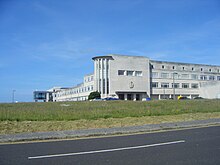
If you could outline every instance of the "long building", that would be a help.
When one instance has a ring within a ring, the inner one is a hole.
[[[53,92],[53,101],[80,101],[87,100],[90,92],[96,91],[100,92],[102,98],[111,97],[115,97],[124,100],[131,100],[162,99],[175,99],[179,96],[184,96],[192,99],[196,97],[201,97],[211,99],[220,98],[220,66],[210,65],[170,62],[150,60],[149,58],[142,56],[131,56],[111,54],[103,56],[98,56],[91,58],[94,62],[94,73],[84,76],[84,82],[74,87],[68,88],[53,88],[48,91]]]

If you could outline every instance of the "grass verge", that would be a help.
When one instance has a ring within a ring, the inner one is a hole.
[[[216,112],[220,112],[220,100],[183,100],[179,101],[171,100],[166,100],[162,101],[137,102],[129,101],[114,101],[86,102],[66,102],[62,103],[58,102],[54,103],[29,103],[7,104],[0,104],[0,121],[71,121],[84,119],[87,120],[92,120],[112,118],[138,117],[149,116],[154,116],[173,115],[189,113],[199,113]]]
[[[121,127],[130,126],[135,126],[147,124],[157,124],[161,123],[178,122],[185,121],[202,120],[214,118],[220,118],[220,112],[214,112],[212,113],[194,113],[175,115],[153,116],[135,117],[117,118],[119,119],[113,118],[104,119],[90,120],[86,120],[84,119],[72,121],[19,121],[21,122],[15,121],[0,121],[0,134],[11,134],[29,132],[41,132],[52,131],[75,130],[85,129],[104,128]]]
[[[199,120],[214,118],[220,118],[220,100],[182,100],[178,101],[172,100],[165,100],[163,101],[135,102],[131,101],[117,101],[85,102],[67,102],[45,103],[28,103],[6,104],[0,104],[0,134],[10,134],[28,132],[35,132],[54,131],[86,129],[119,127],[140,125],[147,124],[154,124],[172,122]]]

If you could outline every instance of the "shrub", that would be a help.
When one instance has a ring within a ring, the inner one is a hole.
[[[97,91],[93,92],[91,92],[88,97],[89,100],[94,99],[100,99],[101,97],[100,93]]]

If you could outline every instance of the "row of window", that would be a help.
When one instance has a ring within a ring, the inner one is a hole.
[[[197,88],[200,86],[196,83],[191,83],[193,84],[187,83],[181,83],[181,86],[180,83],[174,83],[174,88],[181,88],[179,87],[184,88],[191,88],[189,87],[193,88]],[[152,88],[173,88],[173,83],[164,83],[152,82]]]
[[[169,66],[161,65],[161,69],[165,69],[179,70],[195,71],[197,70],[198,71],[200,69],[201,72],[205,71],[205,69],[210,72],[218,72],[219,74],[220,70],[220,69],[205,68],[201,67],[198,69],[199,68],[191,67],[182,66],[180,70],[179,66],[178,69],[177,68],[176,66],[171,66],[173,67]],[[151,68],[154,69],[155,68],[154,65],[151,65]]]
[[[132,76],[134,76],[141,77],[142,75],[142,71],[138,71],[124,70],[118,70],[118,75]]]
[[[85,82],[89,82],[93,81],[93,76],[88,76],[90,77],[85,77],[84,80]]]
[[[82,87],[78,88],[69,90],[63,91],[59,93],[58,92],[58,97],[63,96],[74,94],[86,92],[91,91],[93,91],[93,85],[90,85],[92,86]]]
[[[189,74],[180,74],[168,73],[164,73],[164,72],[159,74],[158,72],[152,72],[151,77],[154,78],[173,78],[173,75],[175,79],[186,79],[201,80],[219,80],[220,82],[220,76],[209,75],[205,75]]]

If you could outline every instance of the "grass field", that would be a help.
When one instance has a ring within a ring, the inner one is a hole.
[[[79,102],[64,102],[42,103],[27,103],[5,104],[0,104],[0,134],[15,133],[26,132],[47,131],[62,130],[77,129],[100,128],[118,127],[136,125],[183,121],[198,120],[212,118],[220,118],[220,100],[168,100],[161,100],[159,101],[138,102],[128,101],[113,101]]]
[[[113,101],[79,102],[63,102],[41,103],[28,103],[6,104],[0,104],[0,121],[55,121],[70,121],[83,119],[90,120],[96,120],[102,118],[116,118],[135,117],[150,116],[173,115],[187,113],[197,113],[216,112],[220,112],[220,100],[183,100],[179,101],[171,100],[165,100],[163,101],[135,102],[131,101]]]

